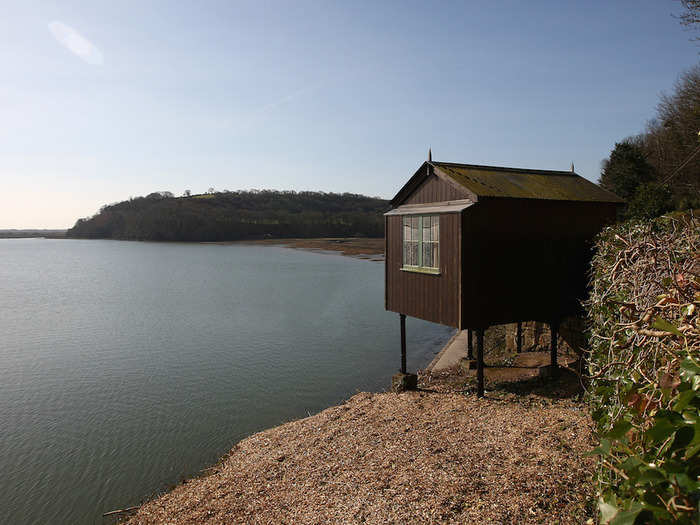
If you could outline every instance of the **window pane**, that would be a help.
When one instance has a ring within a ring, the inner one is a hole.
[[[430,215],[428,216],[402,216],[402,223],[403,245],[402,253],[403,265],[412,267],[439,268],[439,216]]]
[[[405,216],[402,219],[402,241],[403,239],[402,259],[403,265],[407,265],[409,257],[408,250],[408,241],[410,241],[410,218]]]
[[[417,266],[418,264],[418,242],[413,240],[410,244],[410,248],[409,265],[413,266]]]
[[[423,243],[423,258],[422,265],[425,267],[433,267],[432,258],[432,250],[433,246],[431,242]]]

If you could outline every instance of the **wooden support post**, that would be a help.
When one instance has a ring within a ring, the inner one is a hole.
[[[409,390],[416,390],[417,386],[417,374],[407,374],[406,355],[406,330],[405,326],[406,316],[405,314],[400,314],[401,344],[401,368],[399,373],[395,374],[392,378],[392,391],[399,393]]]
[[[522,352],[522,322],[518,322],[517,324],[516,343],[516,350],[518,354]]]
[[[554,371],[558,365],[557,360],[557,351],[558,330],[559,326],[557,321],[550,323],[550,332],[551,344],[550,348],[551,350],[551,365]]]
[[[467,329],[467,346],[468,356],[467,356],[469,360],[473,360],[474,359],[473,348],[473,333],[471,329]]]
[[[405,322],[406,318],[405,314],[400,314],[400,319],[401,341],[401,373],[405,374],[407,373],[406,358],[406,333]]]
[[[484,329],[477,329],[476,335],[477,337],[477,393],[478,397],[484,397]]]

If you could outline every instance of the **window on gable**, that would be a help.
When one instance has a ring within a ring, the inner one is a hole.
[[[412,215],[403,217],[403,268],[410,270],[420,270],[424,269],[436,273],[439,268],[439,216],[435,215],[418,216]]]

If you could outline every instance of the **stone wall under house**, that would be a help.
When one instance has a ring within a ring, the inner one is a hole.
[[[573,351],[580,354],[586,346],[585,327],[585,321],[577,317],[568,317],[560,324],[558,346],[561,352]],[[550,347],[550,326],[546,323],[532,321],[522,322],[522,351],[547,351]],[[506,324],[505,335],[505,344],[507,352],[515,352],[517,348],[517,323]]]

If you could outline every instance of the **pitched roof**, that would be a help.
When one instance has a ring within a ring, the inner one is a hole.
[[[537,170],[439,162],[428,162],[438,173],[448,177],[478,197],[495,197],[574,201],[624,203],[621,198],[571,171]]]

